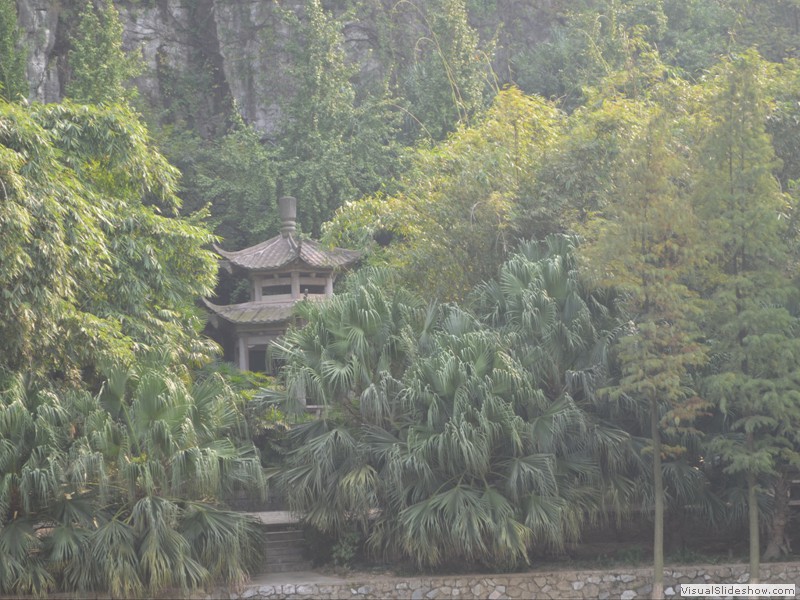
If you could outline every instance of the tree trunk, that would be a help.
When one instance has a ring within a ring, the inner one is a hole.
[[[782,472],[777,479],[774,486],[774,510],[771,523],[769,529],[769,541],[763,556],[764,560],[773,560],[790,554],[791,550],[788,536],[786,534],[786,528],[789,518],[789,484],[786,473]]]
[[[658,409],[657,403],[654,399],[651,403],[651,435],[653,446],[653,477],[654,511],[653,578],[652,596],[653,600],[660,600],[664,598],[664,499],[663,478],[661,460],[661,445]]]
[[[760,581],[760,551],[759,528],[759,514],[757,501],[756,484],[756,478],[754,473],[750,472],[747,475],[748,497],[749,546],[750,566],[750,575],[749,584],[758,584]],[[747,444],[748,450],[753,451],[754,447],[753,432],[747,432]]]

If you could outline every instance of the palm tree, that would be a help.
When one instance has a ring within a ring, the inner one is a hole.
[[[578,238],[552,234],[543,242],[527,242],[502,266],[498,279],[480,285],[474,297],[475,309],[481,320],[512,341],[511,345],[552,399],[566,393],[592,399],[597,388],[606,378],[607,348],[620,329],[620,316],[614,291],[607,289],[591,289],[579,275],[576,251]]]
[[[633,467],[628,434],[608,412],[599,392],[609,381],[609,348],[624,329],[618,297],[614,289],[591,287],[580,274],[577,255],[578,237],[552,234],[542,242],[531,241],[521,244],[519,251],[502,266],[498,278],[478,287],[473,297],[475,311],[481,321],[501,335],[512,353],[533,376],[539,388],[552,403],[573,402],[587,418],[587,452],[598,459],[606,484],[603,488],[608,494],[603,503],[619,517],[632,506],[634,486],[630,478],[622,475]]]
[[[284,372],[289,398],[309,400],[332,409],[348,410],[353,399],[372,392],[384,375],[398,376],[404,371],[409,354],[414,352],[416,332],[425,327],[425,310],[420,299],[403,289],[397,289],[390,271],[367,268],[350,279],[347,294],[340,294],[323,303],[304,302],[297,306],[297,315],[304,326],[292,329],[270,351],[287,364]]]
[[[586,515],[592,511],[592,491],[601,487],[600,472],[583,447],[590,425],[585,415],[569,397],[553,403],[537,385],[532,374],[506,350],[504,339],[456,308],[446,314],[434,342],[435,351],[415,362],[405,377],[403,399],[414,419],[401,431],[392,453],[378,464],[387,481],[387,496],[392,502],[378,519],[378,529],[370,541],[373,546],[405,554],[428,568],[454,559],[505,569],[527,560],[529,547],[561,549],[565,542],[576,538]]]
[[[251,443],[242,441],[246,432],[235,397],[220,378],[189,382],[160,366],[145,365],[138,368],[110,367],[101,392],[95,396],[81,390],[58,394],[31,386],[19,376],[0,395],[0,549],[10,559],[0,566],[0,593],[22,594],[55,591],[78,592],[103,591],[119,597],[152,594],[164,588],[191,589],[213,581],[242,582],[246,576],[256,537],[243,516],[222,509],[216,501],[240,486],[263,490],[261,464]]]
[[[599,294],[587,298],[571,265],[570,246],[552,241],[553,251],[540,259],[517,255],[504,268],[500,283],[485,286],[478,318],[455,306],[423,307],[419,301],[402,291],[392,294],[384,283],[365,274],[348,291],[327,303],[304,309],[308,325],[287,335],[279,350],[288,363],[284,372],[288,390],[303,389],[328,406],[323,419],[295,428],[296,445],[282,480],[291,493],[290,504],[314,527],[340,536],[359,526],[373,552],[405,557],[429,568],[454,559],[506,568],[528,558],[529,548],[558,548],[577,537],[587,517],[603,515],[604,502],[613,501],[621,508],[631,496],[632,483],[617,472],[628,462],[628,435],[594,415],[590,400],[603,375],[602,350],[609,334],[600,323],[614,319]]]
[[[321,304],[308,302],[300,305],[298,314],[307,325],[289,331],[271,351],[287,363],[283,371],[290,405],[299,397],[325,407],[321,419],[295,427],[290,434],[290,441],[295,450],[289,454],[286,468],[281,477],[291,508],[304,516],[308,523],[322,531],[343,535],[359,523],[366,532],[370,512],[379,506],[378,497],[381,484],[370,462],[368,447],[363,438],[363,428],[369,426],[393,432],[397,421],[406,418],[396,401],[400,380],[415,353],[423,346],[434,319],[435,309],[426,309],[419,299],[401,288],[393,293],[394,283],[388,271],[367,269],[350,279],[347,291]]]
[[[55,582],[41,553],[43,543],[38,531],[52,531],[56,521],[48,517],[36,518],[60,496],[61,483],[65,477],[63,470],[63,458],[69,449],[70,418],[56,395],[35,388],[30,380],[19,374],[3,382],[6,389],[0,396],[0,553],[4,557],[0,564],[0,593],[42,593],[54,587]]]

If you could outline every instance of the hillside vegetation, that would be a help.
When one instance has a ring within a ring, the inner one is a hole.
[[[644,515],[653,526],[654,598],[663,595],[664,521],[672,517],[741,532],[748,539],[751,582],[758,581],[759,561],[791,554],[790,486],[800,464],[800,319],[796,201],[800,176],[800,8],[795,1],[622,0],[548,1],[458,0],[324,3],[317,0],[256,3],[248,14],[223,2],[46,2],[35,16],[26,2],[0,0],[0,550],[0,594],[103,591],[124,597],[246,580],[258,540],[251,522],[229,508],[241,495],[264,498],[267,475],[343,564],[358,553],[424,570],[471,564],[506,571],[561,552],[589,529]],[[363,265],[327,303],[298,305],[302,323],[273,348],[285,366],[275,381],[220,366],[216,344],[204,336],[200,297],[241,298],[237,280],[217,286],[213,241],[235,250],[278,233],[277,196],[297,195],[301,233],[365,252]],[[323,408],[320,419],[290,418],[302,396]],[[41,15],[50,15],[40,39],[30,34]]]

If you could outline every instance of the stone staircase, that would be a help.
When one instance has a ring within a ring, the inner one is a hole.
[[[295,526],[288,525],[277,528],[269,528],[265,532],[264,554],[265,552],[264,573],[273,573],[310,570],[311,566],[309,561],[305,557],[305,542],[303,531]]]

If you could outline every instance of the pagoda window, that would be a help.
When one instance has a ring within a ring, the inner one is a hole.
[[[325,295],[325,284],[322,285],[302,285],[302,293],[312,295]]]
[[[284,284],[280,285],[274,285],[266,286],[262,287],[262,296],[285,295],[291,295],[291,284]]]
[[[260,294],[260,299],[266,300],[269,299],[274,301],[288,299],[292,299],[292,278],[283,274],[282,276],[273,276],[273,278],[266,278],[262,279],[258,282]]]

